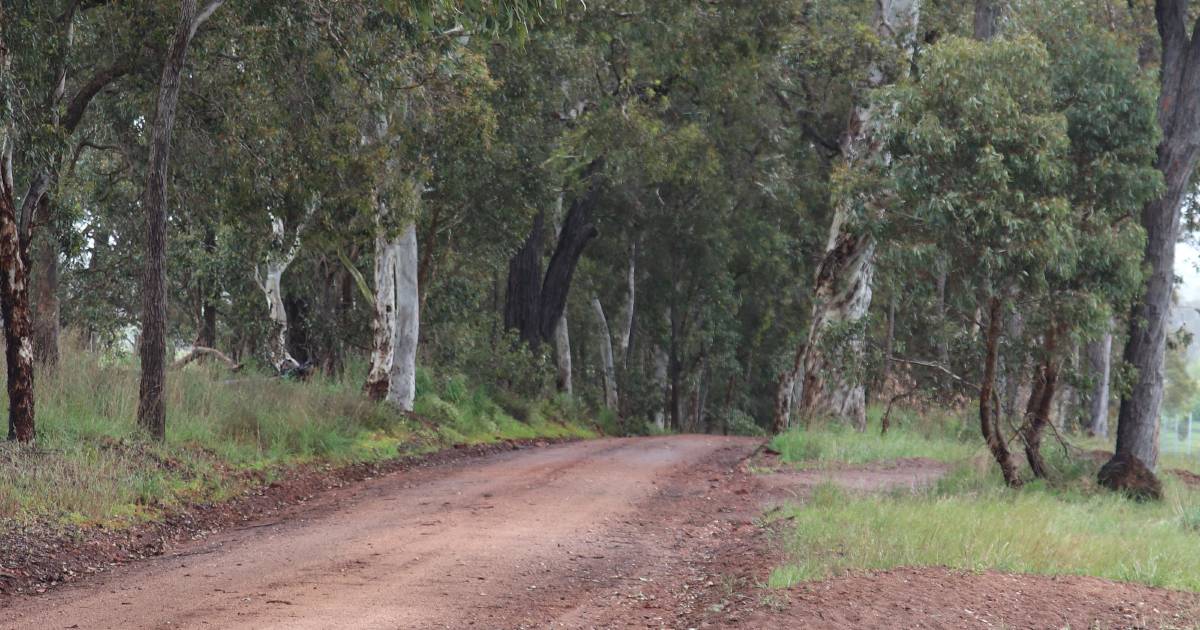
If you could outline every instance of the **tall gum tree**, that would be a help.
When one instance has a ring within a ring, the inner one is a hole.
[[[224,0],[213,0],[198,11],[196,0],[181,0],[179,21],[162,70],[153,121],[150,131],[150,149],[145,188],[142,200],[146,215],[146,258],[143,274],[142,295],[143,303],[140,353],[141,371],[137,417],[139,425],[155,439],[165,440],[166,427],[165,376],[167,346],[166,339],[167,298],[166,293],[167,180],[172,134],[176,116],[184,66],[189,46],[199,27],[223,4]]]
[[[860,372],[863,361],[864,341],[859,328],[871,304],[875,240],[864,231],[854,228],[852,217],[854,210],[851,199],[838,199],[827,242],[814,279],[810,327],[797,370],[780,382],[781,403],[777,405],[775,425],[777,431],[790,425],[792,407],[796,405],[802,417],[824,416],[845,419],[860,430],[866,426],[865,391]],[[888,85],[906,74],[915,50],[920,0],[877,0],[873,27],[882,44],[897,55],[890,72],[878,62],[868,70],[866,89],[871,90]],[[852,170],[876,158],[882,149],[875,133],[877,111],[864,100],[852,108],[848,125],[840,143],[844,169]],[[835,349],[833,339],[840,338]]]
[[[1163,395],[1163,366],[1174,273],[1175,246],[1180,234],[1182,202],[1191,189],[1192,176],[1200,156],[1200,18],[1195,22],[1189,34],[1189,0],[1156,0],[1155,15],[1161,42],[1160,91],[1157,115],[1162,134],[1156,165],[1165,179],[1164,195],[1144,205],[1140,220],[1146,232],[1145,263],[1149,272],[1130,321],[1129,339],[1124,351],[1124,360],[1138,371],[1131,388],[1121,396],[1118,418],[1116,449],[1111,464],[1133,456],[1152,470],[1157,466],[1159,421]]]

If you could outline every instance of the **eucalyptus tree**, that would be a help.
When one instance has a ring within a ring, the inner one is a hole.
[[[1110,465],[1118,466],[1134,457],[1151,470],[1157,466],[1159,419],[1163,395],[1163,365],[1172,287],[1174,282],[1174,252],[1180,233],[1182,204],[1190,191],[1200,152],[1200,39],[1196,34],[1200,20],[1193,20],[1188,0],[1155,0],[1155,16],[1161,41],[1161,59],[1159,67],[1158,124],[1161,130],[1156,165],[1166,183],[1161,195],[1147,202],[1141,212],[1141,222],[1146,232],[1144,259],[1150,270],[1130,321],[1129,340],[1124,351],[1124,360],[1138,371],[1131,390],[1122,393],[1118,419],[1116,451]],[[1110,482],[1120,483],[1120,476],[1101,475]]]
[[[0,213],[0,304],[4,314],[9,399],[9,438],[27,441],[34,439],[33,369],[34,353],[29,299],[30,247],[36,228],[52,219],[46,215],[55,207],[50,198],[68,159],[76,159],[87,141],[71,146],[96,95],[135,70],[142,56],[137,33],[148,27],[145,20],[130,16],[127,7],[72,1],[52,1],[6,6],[0,25],[5,51],[3,72],[4,93],[3,208]],[[53,308],[42,309],[49,317],[58,315]],[[55,326],[39,327],[53,334]],[[58,342],[46,339],[44,347]],[[52,350],[42,353],[53,359]]]
[[[819,416],[843,418],[861,430],[866,424],[865,392],[862,365],[864,351],[863,320],[871,303],[875,242],[868,232],[852,227],[851,216],[855,200],[840,197],[835,203],[829,237],[816,272],[812,292],[812,311],[807,338],[798,356],[796,367],[780,384],[781,396],[775,419],[776,429],[788,426],[793,405],[806,417]],[[916,47],[920,0],[878,0],[874,19],[874,30],[883,48],[891,53],[874,62],[867,70],[864,91],[878,89],[906,76]],[[877,158],[882,147],[876,136],[878,109],[862,100],[851,109],[850,120],[839,144],[843,171],[851,171]]]

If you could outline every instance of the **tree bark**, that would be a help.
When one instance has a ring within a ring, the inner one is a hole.
[[[795,393],[797,389],[796,379],[800,373],[805,354],[803,345],[795,352],[793,364],[781,374],[777,385],[773,418],[772,432],[777,435],[791,428],[791,413],[795,403]]]
[[[1200,49],[1200,37],[1189,37],[1188,0],[1156,0],[1156,18],[1162,42],[1161,89],[1158,105],[1158,119],[1164,135],[1158,148],[1157,168],[1164,174],[1165,195],[1145,205],[1141,217],[1146,233],[1145,261],[1150,271],[1130,321],[1130,332],[1124,355],[1125,361],[1137,369],[1132,389],[1122,396],[1119,408],[1115,459],[1134,456],[1152,471],[1157,466],[1159,421],[1163,390],[1163,361],[1174,274],[1175,245],[1179,237],[1181,205],[1190,187],[1200,149]]]
[[[619,354],[623,370],[628,367],[628,356],[631,345],[635,316],[636,302],[637,245],[635,241],[630,248],[626,285],[626,301],[622,314],[621,328],[618,334],[618,340]]]
[[[973,30],[974,38],[981,41],[987,41],[995,37],[999,30],[999,22],[1004,12],[1006,3],[1002,0],[975,0],[973,23]]]
[[[668,358],[667,354],[660,345],[655,345],[653,353],[654,383],[657,391],[661,397],[660,403],[656,407],[653,418],[656,428],[660,431],[666,430],[666,413],[669,397],[668,374]]]
[[[603,159],[597,158],[585,170],[583,176],[587,183],[586,191],[574,199],[565,216],[558,222],[563,198],[560,193],[556,215],[556,246],[543,275],[542,268],[542,256],[544,248],[545,212],[539,212],[523,245],[510,260],[504,314],[506,328],[517,331],[522,341],[536,351],[544,343],[554,340],[566,303],[573,275],[586,245],[599,234],[591,217],[600,195],[599,171],[603,166]]]
[[[43,230],[43,238],[36,249],[37,259],[37,281],[35,285],[34,352],[36,361],[45,367],[52,368],[58,364],[59,356],[60,314],[60,303],[58,298],[59,280],[59,243],[52,230]]]
[[[597,334],[600,348],[605,406],[609,409],[615,411],[619,409],[619,396],[617,384],[613,348],[610,331],[601,302],[598,297],[593,297],[592,304],[597,323]]]
[[[555,330],[555,355],[557,375],[556,384],[558,391],[569,395],[573,394],[572,369],[572,357],[567,316],[565,311],[560,317],[559,322]]]
[[[255,278],[265,298],[272,330],[267,342],[267,356],[276,372],[282,374],[301,365],[289,352],[289,321],[282,290],[282,277],[298,254],[304,229],[317,208],[315,198],[306,209],[306,213],[290,242],[286,240],[286,227],[282,217],[271,215],[271,241],[264,264],[255,267]]]
[[[522,341],[537,349],[543,341],[540,331],[540,320],[542,269],[542,259],[544,247],[545,213],[540,211],[535,217],[529,233],[521,247],[510,259],[504,313],[506,328],[516,331]],[[562,200],[560,195],[559,204]]]
[[[181,76],[189,45],[196,28],[212,11],[197,14],[196,0],[180,0],[180,19],[161,74],[154,119],[151,129],[150,150],[145,191],[142,201],[146,211],[146,256],[142,287],[143,307],[140,351],[141,363],[138,414],[138,424],[157,440],[165,439],[166,424],[165,391],[167,301],[166,296],[166,248],[167,210],[166,187],[172,135],[181,84]],[[214,11],[219,2],[209,4]]]
[[[811,322],[802,363],[803,377],[800,381],[800,411],[805,417],[824,416],[845,419],[861,431],[866,427],[865,394],[862,375],[864,340],[860,327],[871,303],[875,242],[869,234],[861,233],[852,225],[853,206],[848,198],[835,201],[834,216],[824,254],[815,278]],[[897,71],[904,74],[915,49],[915,37],[919,14],[919,0],[878,0],[875,18],[875,30],[882,40],[902,54]],[[883,148],[875,131],[877,112],[869,104],[853,106],[848,127],[841,141],[841,152],[847,168],[856,168],[874,158]],[[869,70],[868,89],[876,89],[893,81],[879,65]],[[843,342],[838,348],[826,347],[834,331],[842,335]]]
[[[1018,487],[1022,484],[1001,429],[996,388],[1003,311],[1001,298],[993,296],[988,301],[988,321],[985,336],[985,359],[983,379],[980,386],[979,403],[979,411],[982,434],[989,449],[1000,468],[1006,484],[1012,487]]]
[[[0,268],[5,273],[0,273],[0,314],[4,324],[7,390],[9,401],[8,426],[8,439],[26,443],[31,442],[35,436],[34,376],[27,276],[27,269],[24,263],[16,208],[13,195],[12,158],[11,140],[5,136],[4,153],[0,162],[3,171],[0,177]],[[6,51],[0,39],[0,70],[7,67]],[[0,95],[0,105],[4,105],[5,95]]]
[[[398,243],[387,237],[382,228],[377,231],[375,240],[374,263],[374,290],[373,308],[374,312],[372,321],[373,341],[369,371],[364,386],[364,391],[371,400],[381,401],[386,398],[388,390],[388,381],[393,357],[392,346],[394,338],[396,311],[395,288],[394,281]]]
[[[415,401],[416,385],[416,359],[419,337],[420,296],[418,282],[419,262],[415,220],[406,227],[397,242],[394,252],[394,291],[396,308],[395,313],[394,334],[392,342],[393,356],[389,370],[389,380],[386,400],[392,405],[405,412],[411,412]]]
[[[1110,389],[1111,355],[1113,336],[1111,330],[1112,322],[1110,321],[1109,330],[1102,338],[1087,345],[1086,353],[1089,364],[1091,376],[1095,379],[1090,392],[1088,410],[1089,418],[1088,431],[1091,435],[1104,438],[1108,437],[1108,424]]]
[[[211,348],[217,346],[217,311],[214,302],[214,283],[208,278],[202,278],[199,284],[200,298],[200,319],[196,345]],[[205,254],[211,261],[216,256],[216,231],[210,224],[204,231],[203,247]]]
[[[1049,477],[1049,470],[1041,453],[1041,444],[1045,428],[1051,423],[1051,411],[1058,384],[1057,348],[1058,330],[1052,328],[1046,334],[1043,341],[1043,356],[1026,409],[1026,416],[1022,431],[1022,436],[1027,460],[1035,477],[1045,479]]]

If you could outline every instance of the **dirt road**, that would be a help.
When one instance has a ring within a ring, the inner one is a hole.
[[[0,609],[0,628],[457,628],[677,626],[696,592],[715,587],[703,566],[740,531],[751,529],[754,506],[735,466],[759,444],[756,440],[707,436],[684,436],[667,438],[598,440],[507,453],[424,470],[393,474],[320,497],[297,518],[229,531],[101,578]]]

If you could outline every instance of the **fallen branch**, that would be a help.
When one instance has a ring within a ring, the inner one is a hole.
[[[979,385],[975,384],[956,374],[946,367],[936,362],[917,360],[891,356],[889,360],[897,362],[934,369],[942,372],[949,376],[953,379],[976,390],[980,389]]]
[[[211,357],[221,361],[233,372],[237,372],[241,370],[243,365],[236,362],[226,355],[218,350],[211,348],[200,346],[194,346],[192,350],[188,354],[174,362],[171,367],[173,369],[180,369],[192,362],[202,357]]]

